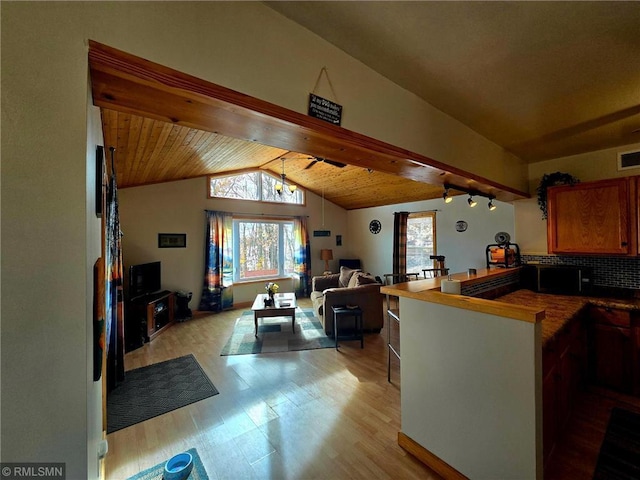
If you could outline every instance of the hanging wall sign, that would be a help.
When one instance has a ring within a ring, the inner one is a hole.
[[[308,115],[339,126],[341,125],[342,106],[329,100],[323,98],[310,92],[309,99]]]

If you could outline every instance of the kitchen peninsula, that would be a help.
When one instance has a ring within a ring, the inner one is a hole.
[[[460,295],[440,293],[441,277],[382,287],[380,292],[398,296],[401,321],[400,329],[402,394],[401,398],[402,428],[398,438],[399,444],[447,478],[542,478],[542,321],[545,315],[543,309]],[[461,280],[463,294],[465,286],[492,281],[514,273],[513,269],[478,270],[476,275],[454,274],[451,279]]]
[[[587,375],[587,356],[591,361],[591,379],[617,390],[615,383],[625,379],[620,386],[638,393],[640,389],[640,373],[628,365],[638,364],[640,348],[631,340],[640,334],[640,299],[621,300],[567,295],[543,294],[518,288],[518,269],[479,270],[477,275],[455,274],[451,277],[461,282],[462,296],[440,293],[440,278],[382,287],[382,293],[400,296],[402,361],[402,430],[397,438],[400,445],[447,478],[543,478],[543,468],[567,419],[578,387]],[[601,363],[596,356],[599,344],[611,349],[610,339],[628,342],[612,349],[618,358],[607,358]],[[587,328],[591,331],[591,350],[587,352]],[[479,291],[492,300],[471,297]],[[611,369],[618,362],[622,370]],[[597,326],[604,320],[612,324]]]

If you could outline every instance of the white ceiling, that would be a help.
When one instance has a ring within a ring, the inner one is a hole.
[[[528,162],[532,162],[640,142],[640,2],[591,1],[541,2],[484,2],[448,1],[374,2],[360,1],[278,2],[267,5],[315,33],[383,75]]]

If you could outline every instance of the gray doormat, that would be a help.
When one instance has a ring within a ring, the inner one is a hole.
[[[125,380],[107,396],[107,433],[111,433],[116,431],[215,395],[219,393],[192,354],[125,372]]]

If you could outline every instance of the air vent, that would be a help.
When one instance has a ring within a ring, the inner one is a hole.
[[[635,150],[637,151],[622,152],[618,154],[618,170],[623,170],[635,168],[640,168],[640,150]]]

